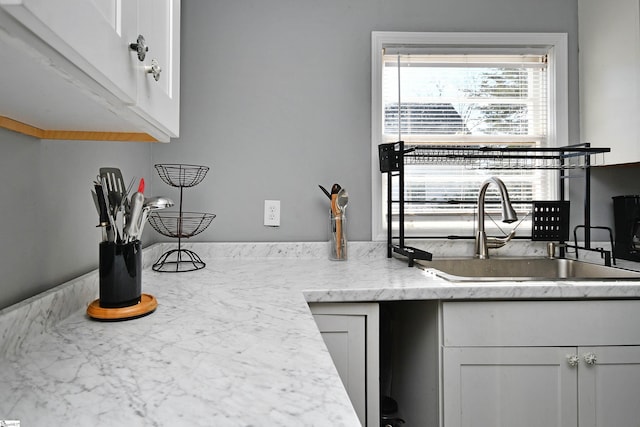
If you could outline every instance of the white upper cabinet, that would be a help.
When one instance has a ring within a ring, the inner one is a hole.
[[[24,0],[18,4],[4,6],[5,10],[37,36],[80,68],[92,78],[115,94],[124,101],[135,102],[136,84],[134,72],[134,55],[124,48],[131,41],[136,41],[136,7],[135,2],[111,0],[66,0],[53,2],[49,0]]]
[[[177,135],[179,130],[180,48],[179,37],[174,33],[180,29],[180,2],[175,0],[138,0],[138,32],[144,36],[149,49],[144,62],[146,67],[160,67],[155,71],[160,73],[154,76],[152,69],[146,68],[152,73],[137,72],[138,85],[137,100],[134,109],[152,120],[165,127],[172,134]]]
[[[636,0],[578,0],[579,20],[579,60],[581,140],[598,147],[610,147],[612,152],[605,155],[605,164],[615,164],[640,162],[640,123],[637,119],[640,112],[640,2]]]
[[[179,134],[180,0],[57,0],[0,0],[0,60],[9,67],[0,86],[0,125],[46,139],[103,139],[168,141]],[[140,34],[145,40],[142,56],[130,47],[137,42]]]

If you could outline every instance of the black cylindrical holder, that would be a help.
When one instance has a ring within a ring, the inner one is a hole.
[[[100,308],[119,308],[131,306],[140,302],[141,294],[142,259],[141,243],[139,240],[125,244],[117,244],[113,242],[101,242],[99,249],[99,280]]]

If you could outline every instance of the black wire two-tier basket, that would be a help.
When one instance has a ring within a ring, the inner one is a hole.
[[[183,188],[196,186],[203,180],[209,169],[205,166],[182,164],[156,164],[155,167],[161,179],[168,185],[180,188],[180,194],[179,211],[155,211],[150,213],[148,220],[152,227],[159,233],[165,236],[178,239],[177,249],[173,249],[166,252],[153,264],[152,269],[159,272],[184,272],[198,270],[207,266],[196,253],[182,247],[182,239],[190,238],[202,232],[209,226],[216,215],[211,213],[189,212],[183,210]]]

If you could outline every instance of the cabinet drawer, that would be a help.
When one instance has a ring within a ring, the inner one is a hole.
[[[580,301],[518,301],[444,302],[442,306],[443,321],[442,326],[443,340],[444,346],[569,346],[592,345],[640,345],[640,300],[584,300]]]

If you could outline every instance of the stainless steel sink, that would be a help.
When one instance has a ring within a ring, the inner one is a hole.
[[[524,257],[526,258],[491,258],[487,259],[469,258],[451,258],[435,259],[431,261],[415,261],[421,268],[433,269],[436,275],[448,280],[457,282],[470,281],[531,281],[554,280],[562,279],[583,281],[588,280],[598,281],[607,280],[640,280],[640,272],[579,261],[566,259]]]

